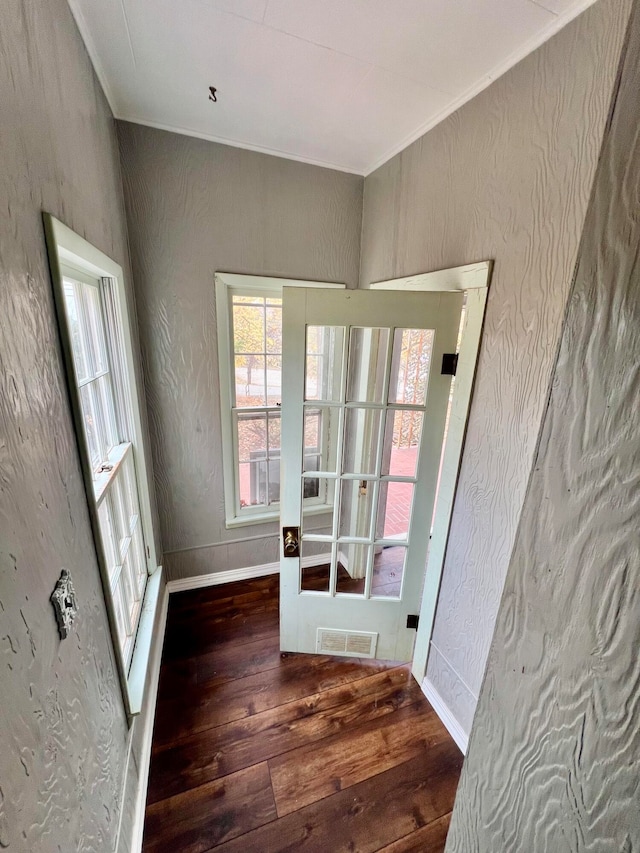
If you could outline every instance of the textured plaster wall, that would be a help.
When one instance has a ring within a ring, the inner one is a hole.
[[[143,357],[165,564],[172,579],[275,561],[278,555],[276,524],[261,524],[233,530],[225,530],[219,400],[214,274],[218,271],[343,282],[354,288],[358,282],[363,178],[123,122],[118,125]]]
[[[0,6],[0,698],[0,848],[17,853],[111,851],[115,847],[124,779],[128,730],[117,676],[59,351],[41,213],[48,210],[128,269],[127,243],[118,150],[113,120],[65,0],[4,0]],[[71,570],[81,610],[70,638],[60,642],[49,597],[62,568]],[[123,823],[123,837],[131,828],[130,808]],[[135,757],[130,769],[130,782],[137,783]],[[136,736],[133,755],[139,755],[140,743]]]
[[[558,357],[533,470],[527,492],[457,798],[447,846],[448,853],[492,853],[496,851],[632,853],[640,849],[640,553],[639,541],[640,493],[640,139],[638,132],[638,93],[640,89],[640,5],[636,1],[620,81],[585,224]]]
[[[630,3],[625,0],[602,0],[465,106],[365,180],[361,284],[488,259],[495,260],[477,377],[427,671],[428,677],[467,734],[470,729],[532,461],[585,213],[595,170]]]

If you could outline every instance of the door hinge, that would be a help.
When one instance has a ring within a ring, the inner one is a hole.
[[[458,353],[444,353],[442,359],[442,365],[441,374],[455,376],[456,374],[458,359]]]
[[[413,629],[417,630],[419,622],[419,615],[415,614],[407,616],[406,628]]]

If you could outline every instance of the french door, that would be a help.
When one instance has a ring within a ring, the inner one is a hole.
[[[445,356],[455,353],[463,299],[463,293],[407,293],[313,289],[286,287],[283,299],[283,351],[281,484],[281,647],[283,651],[362,656],[405,661],[411,658],[416,633],[407,618],[418,613],[452,379]],[[303,506],[310,496],[321,496],[328,512],[303,517]],[[312,471],[304,467],[311,446],[317,450]]]

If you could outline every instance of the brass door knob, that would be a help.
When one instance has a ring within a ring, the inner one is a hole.
[[[283,551],[285,557],[295,557],[299,556],[299,549],[298,530],[295,528],[285,528],[283,531]]]

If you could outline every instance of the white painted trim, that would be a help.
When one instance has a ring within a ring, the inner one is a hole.
[[[442,122],[475,97],[522,60],[541,46],[579,15],[596,2],[596,0],[577,0],[559,14],[554,16],[541,30],[514,51],[505,59],[492,68],[490,72],[448,104],[434,116],[422,124],[365,169],[363,173],[366,178],[410,145]],[[539,8],[545,8],[541,3],[537,2]]]
[[[147,582],[143,599],[128,678],[129,700],[132,713],[140,713],[143,704],[145,683],[151,659],[151,651],[154,638],[153,628],[163,588],[163,570],[160,565]]]
[[[432,706],[437,715],[455,742],[462,753],[466,755],[468,744],[468,736],[432,683],[428,678],[425,678],[421,684],[421,688],[423,693]]]
[[[195,589],[266,576],[272,574],[280,574],[280,561],[275,562],[211,573],[182,579],[170,580],[167,584],[168,591],[172,593]],[[300,563],[303,568],[321,565],[325,562],[330,562],[330,554],[322,554],[301,558]]]
[[[467,291],[473,289],[487,287],[489,273],[491,269],[492,261],[485,261],[452,268],[413,275],[389,280],[374,282],[370,284],[369,288],[374,290],[425,291]]]
[[[437,496],[420,609],[420,618],[413,655],[412,672],[419,682],[426,674],[427,662],[447,548],[459,473],[461,466],[467,427],[488,293],[488,287],[473,289],[467,292],[464,321],[451,407],[449,426],[445,441],[441,465],[439,490]]]
[[[133,318],[129,315],[128,296],[122,267],[116,262],[53,216],[45,212],[43,218],[55,300],[68,379],[71,406],[78,437],[80,458],[99,567],[103,584],[105,604],[108,614],[124,702],[128,715],[132,717],[140,712],[147,670],[152,627],[158,592],[162,569],[158,565],[149,488],[151,464],[142,423],[143,390],[137,376],[133,345]],[[134,663],[128,666],[120,643],[108,569],[106,565],[100,535],[92,472],[87,457],[85,442],[79,420],[77,385],[73,379],[73,359],[69,349],[70,337],[62,295],[62,270],[66,264],[99,279],[109,279],[114,287],[116,319],[123,355],[123,394],[132,432],[130,437],[135,464],[141,524],[144,542],[148,580],[138,625],[138,630],[144,613],[146,627],[136,636],[141,638],[141,648],[133,653]]]
[[[138,788],[135,795],[135,805],[130,848],[133,853],[141,853],[142,849],[146,802],[155,716],[162,655],[168,610],[169,596],[168,584],[164,584],[159,602],[159,611],[157,640],[149,661],[149,680],[146,713],[144,718],[138,717],[130,731],[126,766],[124,775],[122,799],[116,851],[120,851],[120,836],[124,802],[124,797],[129,793],[126,789],[126,781],[128,777],[128,766],[131,759],[133,738],[137,726],[143,724],[142,747],[138,772]]]
[[[462,456],[480,343],[493,261],[484,261],[454,268],[415,275],[371,284],[371,289],[406,291],[465,291],[466,295],[464,323],[448,431],[445,442],[441,469],[439,490],[437,495],[420,609],[420,619],[413,652],[412,673],[419,683],[424,680],[445,557],[458,477]]]
[[[328,289],[346,289],[346,284],[342,283],[311,280],[302,280],[221,272],[215,272],[216,281],[220,280],[229,287],[243,290],[254,287],[261,292],[269,290],[276,294],[280,294],[283,287],[287,286],[323,288]]]
[[[191,590],[238,581],[251,579],[273,574],[279,573],[280,567],[279,561],[260,565],[228,570],[168,581],[167,586],[169,593]]]

